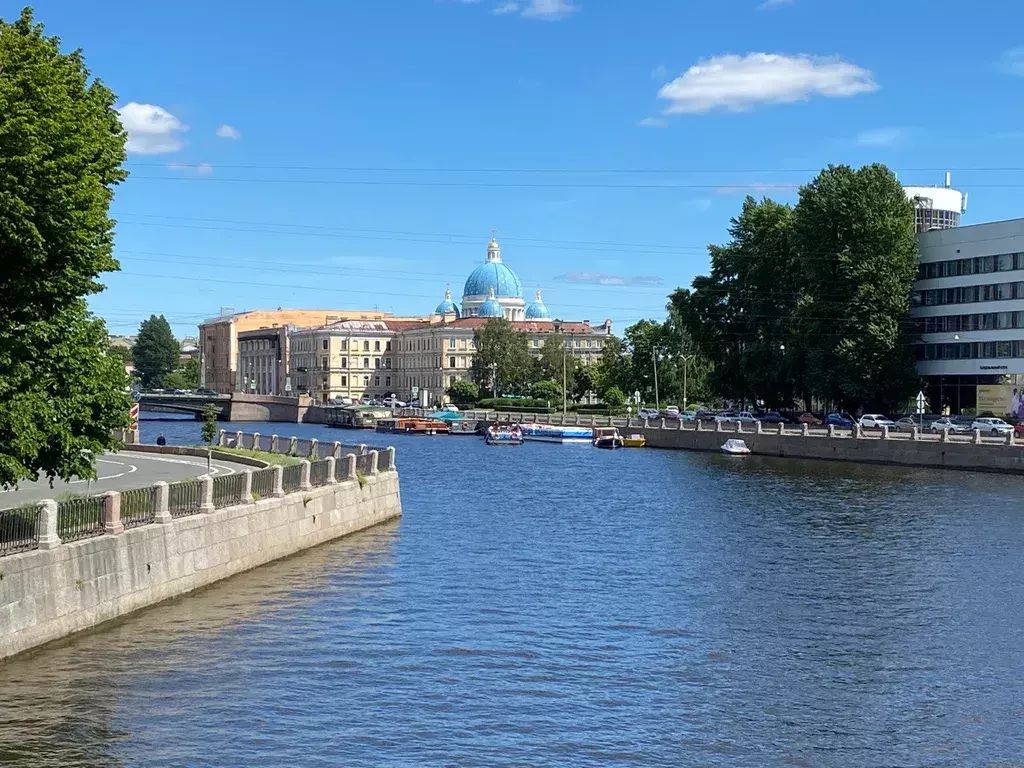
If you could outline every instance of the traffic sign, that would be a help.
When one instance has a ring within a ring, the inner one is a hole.
[[[923,391],[919,391],[916,400],[916,412],[919,416],[925,413],[926,398]]]

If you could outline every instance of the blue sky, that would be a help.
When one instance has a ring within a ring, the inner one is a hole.
[[[1024,8],[1017,2],[770,0],[422,0],[146,3],[109,0],[98,3],[38,0],[35,15],[70,48],[82,47],[90,68],[117,93],[131,138],[130,178],[118,191],[113,208],[122,273],[108,275],[108,290],[91,302],[113,332],[131,332],[150,312],[165,313],[180,336],[223,307],[378,307],[402,314],[427,314],[440,300],[448,282],[458,298],[465,277],[483,257],[492,226],[528,293],[541,286],[551,311],[565,319],[614,320],[617,331],[643,317],[663,318],[666,293],[707,269],[706,243],[721,241],[746,192],[791,200],[796,187],[826,163],[888,162],[907,183],[939,183],[946,168],[971,200],[965,224],[1021,216],[1024,211]],[[22,4],[0,0],[0,16],[13,18]]]

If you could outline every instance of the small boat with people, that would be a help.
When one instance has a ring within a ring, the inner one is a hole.
[[[559,443],[590,443],[593,439],[593,429],[575,426],[565,426],[530,423],[521,425],[524,439],[528,441]]]
[[[485,435],[485,442],[487,445],[506,446],[511,446],[522,445],[523,441],[523,434],[521,428],[516,424],[505,426],[494,424],[487,428]]]
[[[744,440],[740,439],[728,439],[721,447],[722,452],[728,455],[740,456],[747,455],[751,453]]]
[[[452,435],[475,435],[479,433],[479,423],[475,420],[462,418],[448,421],[449,427],[449,433]]]
[[[624,447],[622,438],[616,427],[599,427],[593,429],[593,445],[598,448],[607,449],[616,449]]]

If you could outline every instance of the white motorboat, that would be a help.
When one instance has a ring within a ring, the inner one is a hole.
[[[722,452],[731,455],[739,456],[744,455],[749,455],[751,452],[743,439],[728,439],[721,447]]]

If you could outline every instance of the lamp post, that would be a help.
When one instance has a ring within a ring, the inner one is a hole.
[[[687,405],[688,401],[687,396],[687,374],[688,362],[696,357],[695,354],[680,356],[683,363],[684,382],[683,399],[683,411],[687,411]]]
[[[660,412],[660,399],[658,387],[657,368],[657,348],[652,346],[652,356],[654,379],[654,386],[656,402],[656,407]]]

